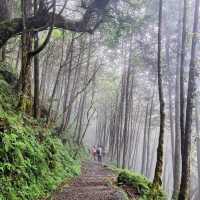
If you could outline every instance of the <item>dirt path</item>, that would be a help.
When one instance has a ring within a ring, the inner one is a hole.
[[[110,179],[115,178],[111,171],[102,166],[97,163],[93,162],[88,162],[84,164],[83,171],[82,175],[73,182],[70,187],[64,187],[61,192],[60,192],[54,196],[53,200],[123,200],[125,199],[123,193],[121,192],[110,184],[109,183],[108,179]]]

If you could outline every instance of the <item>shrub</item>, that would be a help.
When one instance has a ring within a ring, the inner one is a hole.
[[[14,200],[17,199],[36,199],[48,193],[53,190],[66,178],[71,178],[79,174],[80,170],[80,166],[78,161],[72,159],[65,147],[58,138],[52,136],[49,130],[36,125],[32,122],[32,124],[24,123],[22,116],[13,113],[9,114],[1,112],[0,115],[0,119],[6,122],[6,128],[0,132],[0,175],[0,186],[1,184],[0,192],[5,198]],[[42,132],[45,136],[42,142],[38,142],[38,132]],[[34,129],[31,125],[34,124]]]

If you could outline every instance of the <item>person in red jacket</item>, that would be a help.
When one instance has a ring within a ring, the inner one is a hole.
[[[93,146],[91,151],[94,161],[96,161],[96,153],[97,151],[96,146]]]

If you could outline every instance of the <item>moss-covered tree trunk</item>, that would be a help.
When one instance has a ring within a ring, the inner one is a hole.
[[[158,85],[159,93],[160,111],[160,130],[159,141],[157,151],[157,159],[155,173],[153,182],[154,186],[155,189],[159,188],[162,184],[161,178],[163,169],[163,155],[164,137],[165,119],[165,105],[163,91],[163,83],[161,65],[161,61],[162,37],[162,16],[163,4],[163,0],[160,0],[159,3],[159,24],[158,29],[159,27],[158,34],[158,65],[157,63],[158,71]]]
[[[32,1],[30,0],[27,1],[23,0],[21,2],[22,15],[23,21],[23,31],[21,39],[22,43],[22,59],[21,63],[23,64],[21,66],[20,95],[18,107],[19,109],[20,110],[24,112],[31,113],[32,111],[32,107],[31,88],[31,58],[29,55],[30,50],[31,52],[32,46],[32,34],[26,30],[26,21],[27,17],[31,14],[31,11]]]
[[[39,87],[39,55],[35,55],[34,58],[34,97],[33,110],[33,114],[35,118],[38,118],[39,117],[40,109],[40,103],[39,98],[40,94]],[[39,41],[38,32],[35,33],[34,42],[34,50],[38,49],[39,45]],[[36,15],[38,8],[38,0],[34,0],[34,15]]]

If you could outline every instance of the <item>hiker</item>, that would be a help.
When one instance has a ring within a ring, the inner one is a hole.
[[[97,149],[96,154],[97,154],[98,162],[102,162],[102,147],[100,145]]]
[[[92,148],[92,155],[95,162],[96,160],[96,156],[97,150],[95,144]]]

